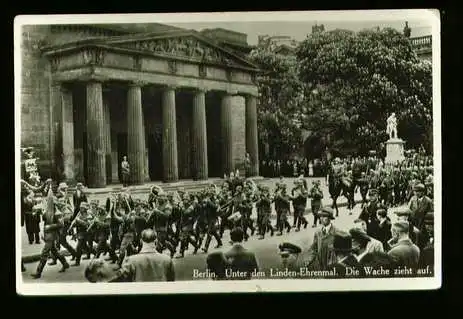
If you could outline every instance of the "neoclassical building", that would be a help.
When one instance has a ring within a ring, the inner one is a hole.
[[[21,138],[22,146],[35,146],[39,157],[39,168],[43,176],[49,176],[72,183],[80,181],[93,188],[104,187],[109,184],[119,183],[121,159],[126,155],[131,166],[132,183],[138,184],[153,180],[173,182],[183,179],[198,180],[217,177],[236,169],[244,169],[245,154],[249,153],[251,160],[250,174],[259,175],[257,123],[257,88],[255,79],[260,70],[245,58],[250,49],[246,35],[223,29],[210,29],[199,32],[158,24],[126,25],[38,25],[24,26],[22,35]]]

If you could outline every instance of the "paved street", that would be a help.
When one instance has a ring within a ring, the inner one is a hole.
[[[283,234],[283,236],[272,236],[268,235],[262,240],[258,240],[256,234],[244,245],[256,253],[261,270],[278,267],[279,265],[278,245],[285,240],[299,245],[303,248],[304,254],[299,258],[305,258],[316,228],[311,228],[312,215],[307,215],[310,223],[307,229],[303,229],[299,232],[295,232],[294,229],[288,234]],[[23,275],[24,282],[44,282],[48,283],[57,282],[86,282],[83,273],[88,260],[83,260],[80,267],[72,267],[64,273],[59,273],[60,264],[53,266],[46,266],[41,279],[35,280],[30,277],[30,274],[34,272],[38,263],[32,263],[26,264],[27,271]],[[205,271],[206,265],[206,254],[200,252],[196,255],[192,255],[192,248],[186,254],[184,258],[174,260],[177,280],[192,280],[193,270]],[[352,225],[353,221],[358,215],[360,211],[360,207],[358,204],[352,215],[348,215],[346,208],[341,208],[340,215],[333,223],[341,229],[348,230]],[[226,231],[224,237],[224,246],[219,250],[225,250],[229,249],[229,232]],[[215,239],[212,240],[211,247],[215,247]],[[210,249],[209,252],[216,251],[220,249]],[[70,260],[70,256],[66,259]]]

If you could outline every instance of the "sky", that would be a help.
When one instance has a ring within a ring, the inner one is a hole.
[[[326,32],[337,28],[346,29],[354,31],[359,31],[366,28],[373,28],[378,26],[381,28],[390,27],[402,32],[405,24],[405,20],[401,21],[373,21],[351,22],[325,21],[321,20],[317,21],[299,22],[283,21],[265,22],[267,21],[251,22],[242,21],[238,22],[214,22],[202,23],[198,22],[190,23],[165,23],[178,27],[197,30],[199,31],[206,28],[223,28],[248,34],[248,44],[253,45],[257,44],[258,35],[283,36],[290,36],[297,41],[301,41],[305,39],[307,34],[311,33],[312,26],[316,24],[324,24]],[[409,18],[408,23],[411,30],[411,37],[417,37],[432,34],[432,30],[431,23],[423,20],[410,20]]]

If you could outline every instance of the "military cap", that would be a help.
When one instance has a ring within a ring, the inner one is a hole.
[[[83,183],[79,182],[76,184],[76,187],[83,187]]]
[[[302,252],[302,249],[298,246],[294,244],[286,242],[283,243],[278,246],[278,247],[280,251],[280,254],[288,253],[291,254],[298,254]]]
[[[425,191],[425,186],[423,184],[419,183],[420,184],[415,185],[413,189],[415,191]]]
[[[355,228],[350,229],[349,232],[353,239],[361,241],[365,241],[367,242],[371,240],[371,239],[363,229],[355,227]]]
[[[425,215],[424,219],[424,223],[427,224],[434,224],[434,212],[429,212]]]
[[[32,207],[32,211],[41,211],[43,207],[41,204],[37,204]]]
[[[335,219],[333,209],[327,206],[323,207],[319,213],[318,212],[319,217],[329,217],[331,219]]]
[[[369,195],[378,195],[378,190],[376,189],[370,189],[369,191]]]

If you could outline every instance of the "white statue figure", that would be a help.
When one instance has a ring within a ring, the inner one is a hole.
[[[389,135],[390,139],[397,138],[397,120],[394,112],[388,117],[387,122],[387,124],[386,133]]]

